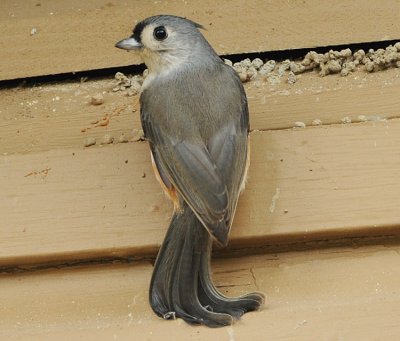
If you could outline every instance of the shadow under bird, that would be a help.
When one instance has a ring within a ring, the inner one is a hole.
[[[247,99],[241,82],[234,70],[223,62],[200,32],[202,26],[185,18],[168,15],[158,15],[143,20],[135,26],[132,36],[117,43],[115,47],[139,52],[149,71],[143,84],[140,98],[141,120],[145,138],[150,144],[153,167],[157,178],[166,194],[174,202],[174,213],[167,233],[157,257],[150,285],[149,298],[151,306],[156,314],[166,319],[181,318],[190,323],[216,327],[228,325],[248,311],[256,310],[264,303],[264,295],[260,293],[250,293],[240,297],[229,298],[221,294],[213,284],[210,273],[210,258],[213,240],[223,246],[227,245],[230,231],[239,196],[244,187],[249,160],[249,120]]]

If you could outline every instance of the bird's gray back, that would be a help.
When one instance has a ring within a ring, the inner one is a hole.
[[[163,131],[172,134],[178,139],[195,139],[200,138],[207,144],[216,132],[227,124],[234,124],[238,131],[248,133],[248,121],[247,100],[241,82],[232,68],[220,62],[209,65],[200,66],[188,65],[182,70],[172,71],[165,76],[156,78],[146,87],[141,96],[142,114],[142,121],[146,115],[151,116],[151,121],[163,126]]]

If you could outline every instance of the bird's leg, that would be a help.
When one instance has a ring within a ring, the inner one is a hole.
[[[218,327],[232,324],[233,318],[238,318],[246,312],[258,309],[264,303],[264,296],[260,293],[252,293],[236,298],[229,298],[224,296],[215,288],[210,275],[210,258],[212,243],[209,234],[185,203],[182,211],[174,214],[168,231],[157,258],[150,286],[150,303],[156,314],[166,319],[181,318],[190,323],[203,324],[212,327]]]

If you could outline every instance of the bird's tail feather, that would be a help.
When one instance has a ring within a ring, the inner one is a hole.
[[[264,303],[264,296],[259,293],[253,293],[237,298],[228,298],[224,296],[217,290],[212,282],[209,269],[212,244],[211,238],[206,230],[189,207],[184,203],[181,211],[174,214],[165,238],[158,255],[151,280],[149,296],[151,306],[157,315],[167,319],[179,317],[190,323],[203,324],[213,327],[223,326],[232,324],[234,318],[238,318],[245,312],[258,309]]]

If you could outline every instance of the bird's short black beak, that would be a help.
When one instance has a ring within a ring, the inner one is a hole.
[[[134,38],[133,37],[129,37],[120,41],[115,44],[115,47],[126,50],[137,50],[144,46]]]

